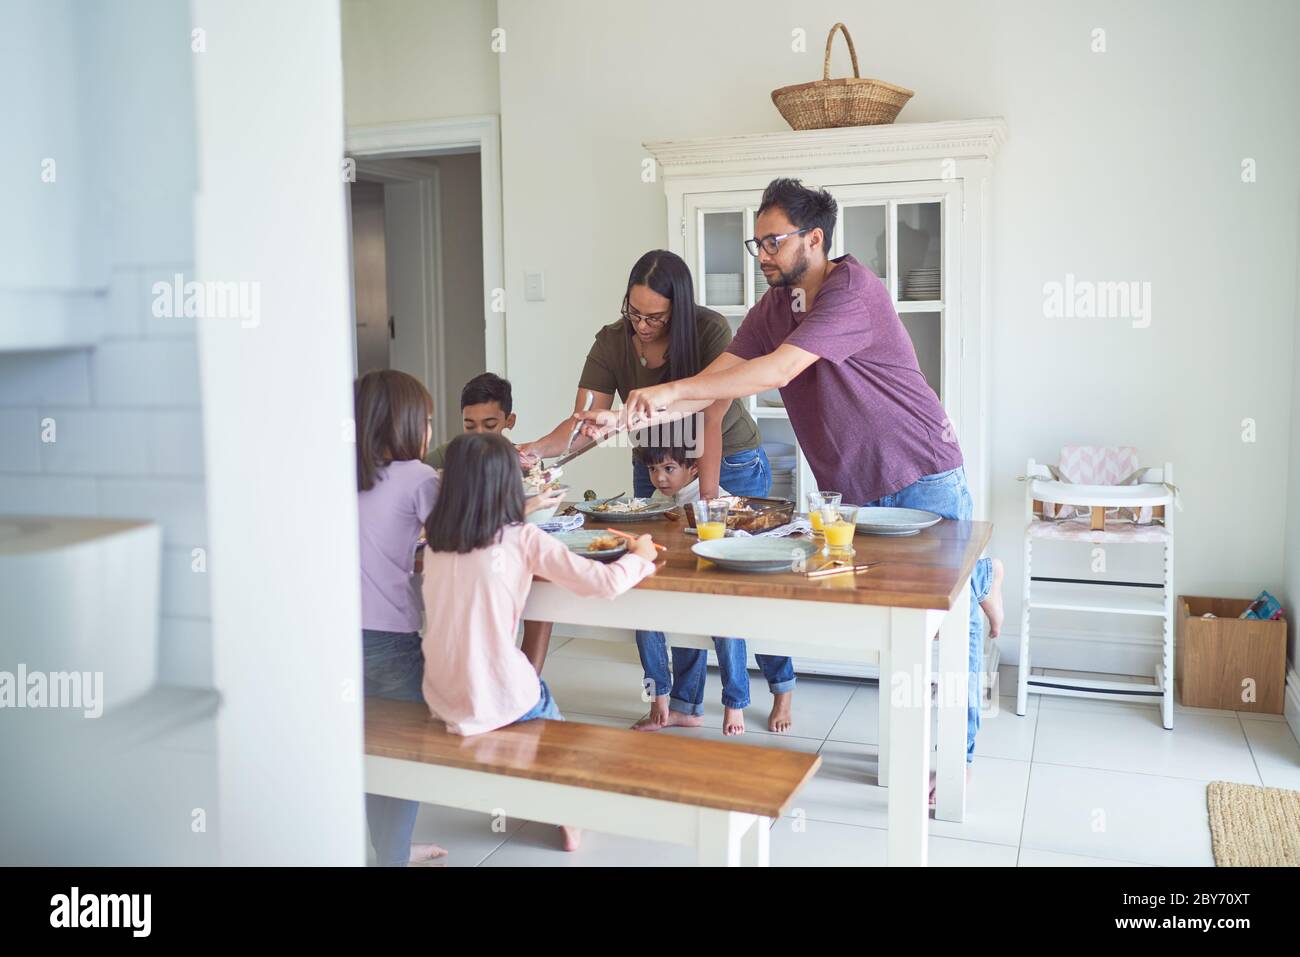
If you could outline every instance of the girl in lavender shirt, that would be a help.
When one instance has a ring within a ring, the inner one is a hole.
[[[433,405],[430,394],[416,378],[401,372],[385,370],[366,373],[355,385],[355,406],[359,520],[364,692],[367,696],[420,701],[424,663],[419,632],[423,610],[419,575],[415,568],[416,545],[424,523],[436,501],[440,484],[438,472],[422,462],[430,442]],[[419,802],[366,794],[367,822],[379,865],[401,866],[445,855],[446,851],[434,844],[410,844]]]

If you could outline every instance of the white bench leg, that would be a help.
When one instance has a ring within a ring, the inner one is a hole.
[[[769,866],[770,831],[771,819],[750,814],[709,809],[699,809],[697,848],[699,865],[711,867]]]
[[[969,697],[970,602],[971,588],[969,578],[941,624],[939,638],[939,672],[938,756],[936,778],[936,819],[959,822],[964,821],[966,790],[966,753]]]

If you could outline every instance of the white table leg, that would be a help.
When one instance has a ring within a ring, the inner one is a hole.
[[[891,702],[889,721],[889,775],[887,863],[892,866],[923,866],[927,863],[929,812],[928,808],[930,733],[931,636],[927,632],[925,611],[894,608],[891,612],[888,681],[883,683],[881,691]]]
[[[968,579],[940,627],[939,640],[939,686],[938,747],[935,819],[959,822],[964,821],[966,793],[966,759],[969,665],[969,617],[970,583]]]
[[[889,727],[890,702],[889,693],[890,659],[888,637],[886,637],[879,654],[879,662],[878,743],[878,786],[889,787]]]

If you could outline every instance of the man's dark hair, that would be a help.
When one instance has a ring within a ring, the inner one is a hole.
[[[760,215],[771,208],[780,208],[796,229],[819,228],[823,231],[823,248],[828,258],[837,217],[837,202],[825,189],[814,189],[803,186],[800,180],[791,178],[778,178],[769,183],[764,192],[756,215]]]
[[[474,405],[496,402],[507,417],[512,413],[512,388],[509,381],[493,373],[484,373],[469,380],[462,389],[460,403],[462,409]]]

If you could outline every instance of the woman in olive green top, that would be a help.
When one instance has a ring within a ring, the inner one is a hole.
[[[694,375],[723,353],[733,336],[725,317],[695,303],[691,275],[685,262],[671,251],[655,250],[644,254],[631,270],[620,319],[598,330],[578,384],[575,411],[583,410],[588,390],[593,394],[592,410],[611,409],[615,393],[624,401],[633,390]],[[705,410],[702,417],[675,425],[682,440],[671,443],[698,452],[701,497],[716,497],[720,487],[734,495],[766,496],[771,482],[770,465],[762,447],[758,427],[741,400],[719,402]],[[518,447],[525,460],[562,455],[575,421],[567,417],[548,435]],[[632,457],[634,495],[647,499],[655,492],[645,465]]]
[[[656,249],[641,256],[630,273],[620,319],[598,330],[578,384],[575,411],[584,409],[588,391],[593,395],[592,410],[611,409],[615,393],[624,401],[633,390],[693,376],[723,353],[733,338],[725,317],[695,303],[691,275],[683,259],[670,252]],[[770,490],[771,472],[757,426],[741,400],[721,400],[704,410],[702,429],[698,417],[664,427],[647,444],[675,447],[697,454],[700,497],[715,498],[722,488],[730,495],[765,497]],[[665,636],[660,632],[636,631],[648,691],[654,695],[650,713],[633,727],[650,732],[670,725],[700,725],[707,659],[703,650],[672,648],[672,683],[667,682],[668,660]],[[788,730],[795,677],[790,658],[759,655],[774,701],[769,730]],[[563,454],[575,420],[567,418],[541,439],[518,446],[524,463]],[[724,733],[735,734],[744,730],[744,708],[749,704],[747,679],[743,698],[730,698],[724,688]],[[536,665],[544,659],[550,635],[549,624],[525,629],[524,651]],[[648,499],[655,491],[646,465],[632,456],[634,495]],[[743,664],[747,653],[742,639],[717,638],[719,653]],[[589,441],[601,432],[589,424],[583,427]]]

